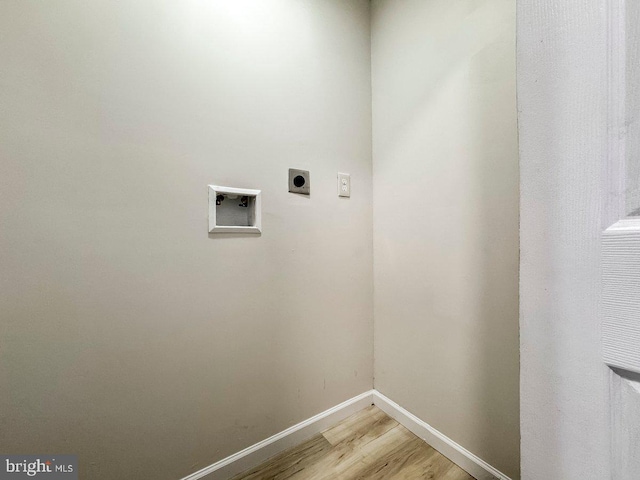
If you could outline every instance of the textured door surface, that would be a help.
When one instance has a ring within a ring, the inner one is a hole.
[[[638,479],[640,474],[640,98],[640,2],[636,0],[616,0],[609,3],[609,96],[610,118],[609,155],[607,169],[607,188],[605,197],[602,248],[603,327],[602,331],[604,360],[611,368],[610,390],[612,458],[612,480]]]

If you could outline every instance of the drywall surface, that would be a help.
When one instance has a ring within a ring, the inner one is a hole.
[[[602,172],[607,155],[606,9],[603,1],[582,1],[524,0],[518,2],[518,110],[521,174],[521,426],[522,475],[523,479],[598,480],[612,478],[609,462],[608,368],[602,362],[600,309],[601,291],[600,273],[601,193]]]
[[[11,0],[0,2],[0,219],[0,453],[66,453],[79,455],[81,479],[178,479],[372,387],[372,243],[369,1],[365,0],[217,0],[111,2]],[[263,235],[207,234],[207,184],[261,189],[263,202]],[[287,192],[288,167],[311,170],[311,196],[296,196]],[[351,173],[352,198],[337,198],[337,171]]]
[[[518,322],[518,165],[515,75],[515,2],[511,0],[455,1],[445,0],[373,1],[372,6],[372,69],[374,161],[375,388],[513,479],[519,477]]]

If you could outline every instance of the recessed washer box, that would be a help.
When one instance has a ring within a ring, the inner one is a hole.
[[[209,233],[261,233],[261,190],[246,189],[213,185],[208,185],[209,207]]]

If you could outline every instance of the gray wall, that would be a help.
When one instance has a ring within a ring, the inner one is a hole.
[[[375,388],[512,478],[519,478],[518,378],[519,372],[518,333],[518,163],[515,88],[515,0],[452,1],[448,0],[373,0],[372,22],[375,321]]]
[[[81,478],[101,479],[132,478],[177,479],[372,387],[372,252],[370,48],[368,0],[142,1],[131,2],[6,0],[0,3],[0,272],[0,452],[5,453],[78,453]],[[263,189],[263,236],[207,235],[207,183]],[[308,198],[287,193],[287,167],[311,169],[312,195]],[[352,199],[337,198],[336,172],[352,173]]]
[[[603,363],[601,344],[601,273],[600,244],[603,227],[601,193],[603,167],[607,158],[607,3],[595,0],[563,2],[552,0],[520,0],[518,4],[518,94],[521,176],[521,392],[522,476],[526,479],[599,480],[612,478],[610,465],[608,367]]]

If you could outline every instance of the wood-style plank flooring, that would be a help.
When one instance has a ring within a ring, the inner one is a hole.
[[[474,480],[471,476],[375,406],[370,406],[301,444],[278,455],[252,470],[236,476],[233,480],[300,479],[311,480],[380,480],[397,479]]]

